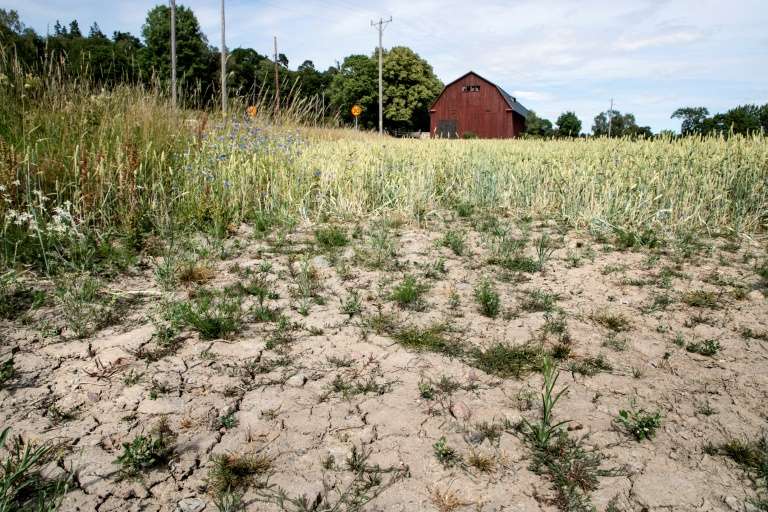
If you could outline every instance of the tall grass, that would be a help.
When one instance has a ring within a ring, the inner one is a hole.
[[[26,264],[51,272],[65,266],[90,267],[120,251],[135,253],[146,236],[181,229],[201,229],[224,235],[232,225],[274,212],[312,218],[332,216],[357,217],[393,211],[417,216],[461,203],[507,211],[513,214],[552,218],[581,228],[596,221],[624,229],[653,228],[670,235],[678,231],[758,232],[768,225],[768,139],[758,136],[639,140],[596,139],[491,141],[382,139],[367,133],[324,129],[316,102],[289,98],[278,117],[266,99],[234,99],[228,120],[217,113],[172,109],[159,87],[119,86],[106,91],[93,88],[89,83],[63,77],[56,63],[48,63],[42,76],[29,74],[12,61],[0,55],[0,267]],[[245,115],[246,104],[256,102],[256,117]]]

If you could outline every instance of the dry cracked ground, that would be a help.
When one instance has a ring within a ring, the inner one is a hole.
[[[569,230],[552,222],[513,219],[463,211],[429,215],[417,226],[391,218],[364,223],[279,225],[259,232],[243,224],[222,242],[201,236],[171,245],[150,239],[135,265],[107,279],[76,275],[34,281],[22,276],[5,298],[17,300],[0,325],[4,363],[0,405],[3,425],[33,444],[54,443],[57,455],[43,473],[73,472],[59,510],[261,510],[478,511],[610,510],[760,511],[764,482],[740,453],[758,457],[768,412],[768,304],[759,266],[765,260],[766,242],[749,238],[686,238],[660,245],[650,234]],[[553,361],[560,373],[552,394],[564,390],[549,419],[551,438],[542,443],[531,432],[542,420],[541,394],[543,361]]]

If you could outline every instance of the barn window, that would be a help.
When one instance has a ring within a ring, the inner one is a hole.
[[[477,85],[466,85],[462,87],[462,91],[465,92],[479,92],[481,86]]]

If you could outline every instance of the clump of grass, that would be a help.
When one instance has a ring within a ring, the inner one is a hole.
[[[608,310],[600,310],[593,313],[590,317],[598,324],[615,332],[622,332],[630,330],[632,326],[631,321],[626,316],[621,313],[616,312],[612,312]]]
[[[528,373],[541,369],[542,363],[543,351],[540,346],[529,344],[514,346],[503,343],[497,343],[484,350],[475,349],[470,352],[470,364],[487,373],[505,378],[511,377],[519,378]]]
[[[466,248],[465,235],[461,232],[452,230],[448,230],[439,241],[440,246],[448,248],[457,256],[461,256],[465,254]]]
[[[686,350],[689,352],[711,357],[717,354],[720,350],[721,346],[718,340],[714,339],[708,339],[701,342],[691,342],[686,345]]]
[[[627,350],[628,346],[628,342],[625,338],[616,336],[614,333],[611,333],[603,343],[603,346],[611,349],[615,351],[620,352]]]
[[[629,410],[620,410],[616,421],[628,431],[638,442],[652,439],[655,435],[656,431],[661,425],[661,413],[657,411],[655,412],[650,412],[643,409],[636,410],[634,407]]]
[[[461,343],[447,336],[449,329],[447,325],[441,323],[437,323],[423,328],[415,326],[407,326],[399,328],[390,333],[394,340],[404,347],[412,350],[433,352],[442,354],[451,357],[461,357],[464,353],[464,348]]]
[[[614,225],[613,229],[615,237],[615,245],[621,249],[634,249],[642,247],[651,249],[662,245],[662,239],[653,228],[649,226],[638,228],[624,228]]]
[[[418,281],[413,275],[406,275],[401,283],[394,287],[390,295],[391,300],[394,300],[401,308],[414,310],[418,311],[423,310],[426,305],[423,297],[428,289],[427,285]]]
[[[179,303],[174,306],[176,313],[181,321],[198,331],[203,339],[215,339],[225,337],[237,332],[241,328],[243,312],[241,307],[243,298],[239,295],[206,289],[199,289],[189,301]]]
[[[339,226],[333,225],[318,229],[315,232],[315,239],[322,249],[326,251],[337,249],[345,246],[349,243],[349,239],[345,230]]]
[[[167,420],[164,416],[148,435],[138,435],[130,442],[123,443],[123,451],[117,458],[115,462],[120,465],[122,473],[127,476],[134,476],[168,462],[174,450],[175,434],[168,425]]]
[[[266,475],[272,467],[272,460],[263,454],[242,454],[229,453],[212,456],[212,464],[208,474],[208,480],[210,488],[214,496],[221,496],[228,491],[242,491],[252,484],[256,482],[257,478]]]
[[[62,276],[59,280],[55,292],[56,302],[68,327],[73,331],[78,338],[84,337],[105,326],[112,321],[112,315],[114,307],[116,301],[114,297],[109,297],[102,292],[103,284],[98,278],[87,275]]]
[[[466,460],[467,464],[477,470],[483,473],[489,473],[493,471],[495,467],[495,462],[493,457],[477,450],[471,450]]]
[[[61,455],[62,445],[49,442],[35,444],[20,437],[9,439],[10,428],[4,428],[0,433],[0,446],[6,450],[6,455],[0,462],[0,510],[5,512],[20,511],[51,511],[57,509],[63,496],[68,490],[72,481],[71,476],[66,474],[56,478],[45,476],[44,469]]]
[[[493,286],[492,282],[485,277],[477,286],[474,291],[475,297],[482,314],[488,317],[495,318],[500,312],[501,303],[499,295]]]
[[[681,297],[681,301],[690,306],[701,308],[718,309],[720,307],[718,302],[719,296],[717,293],[710,291],[700,289],[696,290],[692,290],[684,293]]]
[[[605,356],[601,354],[595,357],[587,357],[580,360],[571,362],[568,368],[571,372],[587,376],[593,376],[603,371],[609,372],[613,369],[611,364],[605,357]]]
[[[557,294],[541,290],[533,290],[528,292],[526,296],[522,301],[520,305],[521,309],[528,312],[548,312],[552,311],[558,298]]]

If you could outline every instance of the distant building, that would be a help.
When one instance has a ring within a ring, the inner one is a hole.
[[[525,119],[528,112],[519,102],[500,87],[471,71],[447,85],[430,108],[430,131],[432,137],[450,138],[465,137],[494,138],[516,138],[525,130]]]

